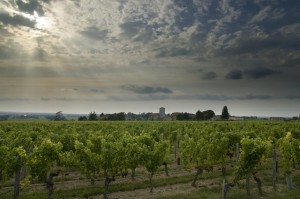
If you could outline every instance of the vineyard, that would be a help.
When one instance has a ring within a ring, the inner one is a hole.
[[[15,122],[0,122],[0,198],[26,199],[45,198],[72,198],[76,199],[93,198],[220,198],[298,198],[300,179],[300,121],[279,122],[271,121],[186,122],[168,121],[86,122]]]

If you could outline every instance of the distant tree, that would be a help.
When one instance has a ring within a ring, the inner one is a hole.
[[[209,120],[213,118],[215,115],[214,111],[210,110],[207,110],[203,112],[204,118],[205,120]]]
[[[54,120],[57,121],[61,121],[66,120],[66,119],[63,114],[62,111],[58,111],[55,115]]]
[[[296,120],[300,119],[296,116],[295,116],[291,119]]]
[[[152,114],[153,113],[150,112],[146,113],[145,118],[146,120],[150,120],[152,118]]]
[[[110,114],[108,117],[108,120],[125,120],[125,113],[123,112],[121,112],[119,113]]]
[[[183,113],[179,113],[177,116],[177,120],[184,120],[184,116]]]
[[[123,112],[121,112],[117,114],[118,120],[125,120],[125,113]]]
[[[88,120],[91,121],[97,121],[98,117],[96,113],[95,112],[91,112],[89,115],[89,116]]]
[[[222,110],[221,119],[226,120],[230,119],[229,118],[229,114],[227,106],[224,106]]]
[[[183,113],[179,113],[176,117],[177,120],[183,120]]]
[[[105,114],[103,112],[99,115],[99,119],[102,120],[106,120]]]
[[[189,120],[190,118],[189,114],[186,112],[185,112],[183,116],[184,121],[185,120]]]
[[[78,119],[78,121],[87,121],[88,120],[86,116],[80,116]]]
[[[204,120],[204,115],[199,109],[196,113],[195,119],[198,120]]]
[[[1,115],[0,117],[0,121],[4,121],[9,119],[10,116],[8,115]]]
[[[188,113],[186,112],[184,113],[179,113],[177,116],[177,120],[181,120],[185,121],[190,119],[190,117]]]

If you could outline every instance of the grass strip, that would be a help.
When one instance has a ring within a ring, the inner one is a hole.
[[[86,198],[90,196],[99,195],[103,194],[103,186],[94,186],[90,185],[90,186],[71,189],[69,190],[55,190],[52,198],[63,199],[73,198],[77,197]],[[127,182],[116,184],[112,183],[109,187],[109,192],[111,193],[123,191],[131,191],[139,189],[147,189],[150,185],[148,180],[140,182]],[[153,180],[153,187],[159,187],[169,185],[192,182],[194,175],[188,175],[184,176],[178,176],[161,179],[157,179]],[[20,192],[20,199],[34,199],[47,198],[47,191],[46,189],[43,191],[32,192],[24,193]],[[3,194],[0,198],[12,198],[12,192]],[[202,177],[198,179],[203,179]]]

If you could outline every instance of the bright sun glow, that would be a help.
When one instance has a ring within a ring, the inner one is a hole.
[[[43,17],[39,16],[37,12],[35,10],[34,12],[34,16],[33,14],[34,19],[36,22],[36,28],[41,29],[49,29],[51,26],[51,20],[47,17]]]
[[[39,15],[35,10],[33,14],[33,15],[28,14],[26,13],[22,13],[23,16],[31,20],[31,21],[35,21],[36,22],[35,25],[36,28],[39,29],[43,30],[44,29],[50,29],[52,25],[52,22],[50,18],[49,17],[39,16]]]

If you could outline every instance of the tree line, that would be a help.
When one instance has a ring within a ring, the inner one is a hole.
[[[80,116],[78,119],[78,121],[95,121],[99,120],[116,121],[124,121],[125,119],[125,114],[124,112],[109,114],[103,115],[105,114],[101,113],[98,118],[98,115],[94,112],[89,112],[91,113],[87,116]]]
[[[175,119],[180,121],[184,121],[197,120],[197,121],[204,120],[209,120],[213,119],[216,115],[214,111],[210,110],[202,111],[198,110],[195,115],[187,112],[184,112],[178,113]],[[81,116],[77,119],[80,121],[95,121],[99,120],[114,121],[121,121],[126,120],[126,115],[124,112],[109,114],[104,115],[102,112],[99,116],[94,112],[89,112],[91,113],[87,116]],[[230,115],[229,114],[227,106],[224,106],[222,112],[221,119],[224,120],[228,120]]]

